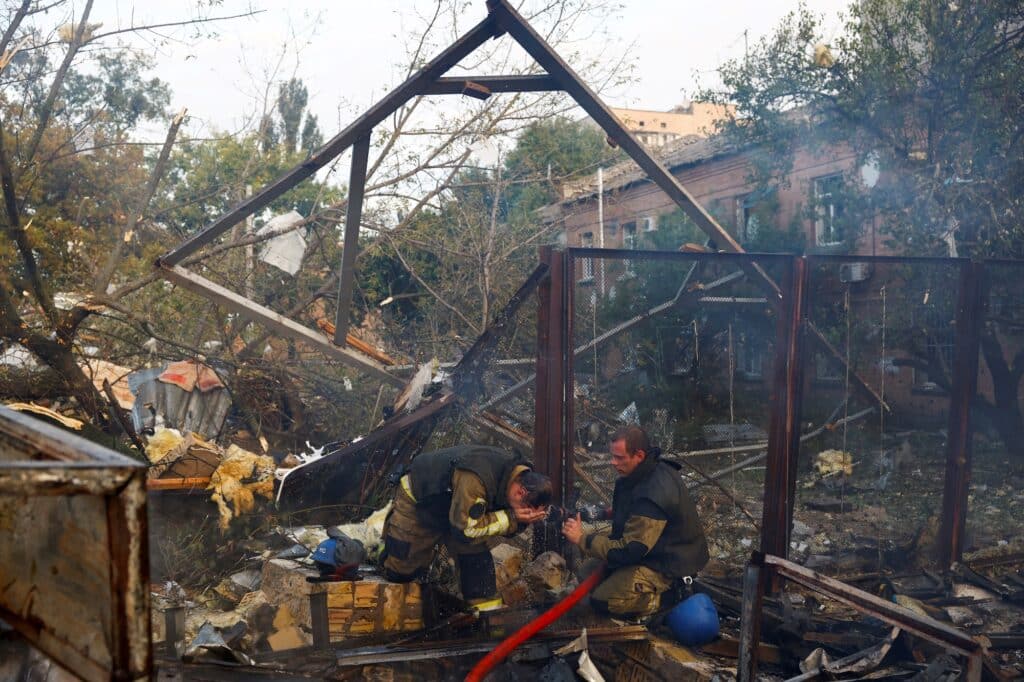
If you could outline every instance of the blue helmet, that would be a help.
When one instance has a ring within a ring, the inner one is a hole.
[[[338,540],[334,538],[328,538],[320,543],[310,558],[322,569],[327,569],[332,570],[337,567],[336,554],[336,549]]]
[[[669,613],[666,619],[667,624],[679,642],[687,646],[698,646],[709,643],[719,636],[719,617],[716,609],[711,599],[705,593],[696,593],[674,607]]]

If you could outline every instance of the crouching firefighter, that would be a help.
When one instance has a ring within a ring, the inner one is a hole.
[[[660,450],[650,444],[648,435],[636,426],[621,429],[612,436],[610,448],[612,465],[619,474],[614,488],[610,530],[585,534],[579,515],[564,520],[562,531],[567,540],[579,546],[584,555],[607,562],[608,574],[591,595],[590,602],[595,610],[625,619],[643,619],[680,598],[688,589],[693,577],[709,560],[708,546],[695,505],[681,477],[678,465],[660,458]]]
[[[385,522],[383,565],[386,579],[393,582],[407,582],[423,576],[429,568],[439,544],[443,543],[456,561],[463,598],[479,611],[501,608],[503,602],[497,592],[493,559],[488,546],[488,539],[517,534],[527,525],[545,519],[552,494],[551,483],[547,476],[532,471],[530,463],[521,455],[486,446],[466,445],[420,454],[412,462],[407,473],[399,481],[392,509]]]

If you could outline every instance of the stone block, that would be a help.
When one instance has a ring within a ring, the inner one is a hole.
[[[532,598],[532,592],[528,583],[525,579],[520,577],[510,582],[499,588],[499,592],[505,604],[509,606],[520,606],[530,603]]]
[[[316,571],[307,568],[298,562],[282,559],[272,559],[264,564],[259,591],[263,593],[267,603],[275,609],[273,620],[274,633],[281,633],[293,626],[297,629],[298,635],[289,631],[286,636],[278,637],[276,641],[279,647],[289,642],[294,642],[297,638],[303,642],[300,646],[312,645],[312,623],[309,599],[311,593],[324,591],[324,583],[308,583],[306,577],[319,575]]]
[[[505,543],[496,546],[491,549],[492,556],[494,560],[497,588],[501,591],[503,587],[517,578],[521,575],[525,561],[523,553],[520,549],[510,544]]]
[[[569,573],[564,558],[556,552],[550,551],[541,554],[527,566],[526,571],[527,580],[536,586],[545,589],[555,591],[563,589],[567,585]]]

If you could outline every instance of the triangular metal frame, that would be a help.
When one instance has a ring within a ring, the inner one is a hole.
[[[661,162],[654,158],[626,129],[621,122],[507,0],[487,0],[488,16],[306,159],[249,198],[243,200],[191,238],[158,259],[157,266],[165,278],[259,322],[288,337],[300,339],[344,363],[396,386],[405,382],[387,370],[384,364],[344,345],[351,297],[370,137],[373,128],[415,96],[459,94],[485,99],[494,93],[564,90],[605,132],[611,142],[621,147],[721,250],[734,253],[744,252],[738,242],[702,207]],[[182,261],[328,164],[351,146],[353,154],[333,345],[306,327],[183,268]],[[446,78],[444,74],[488,40],[508,33],[547,73],[543,75]],[[777,285],[755,264],[744,269],[767,290],[769,301],[776,306],[782,297]]]

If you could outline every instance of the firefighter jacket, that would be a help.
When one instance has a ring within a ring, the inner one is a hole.
[[[646,566],[670,578],[695,575],[709,560],[708,547],[696,508],[681,478],[678,464],[663,460],[656,454],[649,454],[630,476],[617,478],[613,496],[613,520],[610,532],[589,534],[583,538],[582,548],[587,553],[605,560],[611,569],[632,565]]]
[[[509,506],[507,495],[510,483],[521,473],[530,469],[530,463],[523,456],[492,447],[469,445],[444,449],[419,455],[413,460],[408,474],[411,495],[422,518],[435,528],[450,527],[468,541],[494,536],[515,534],[520,529]]]

